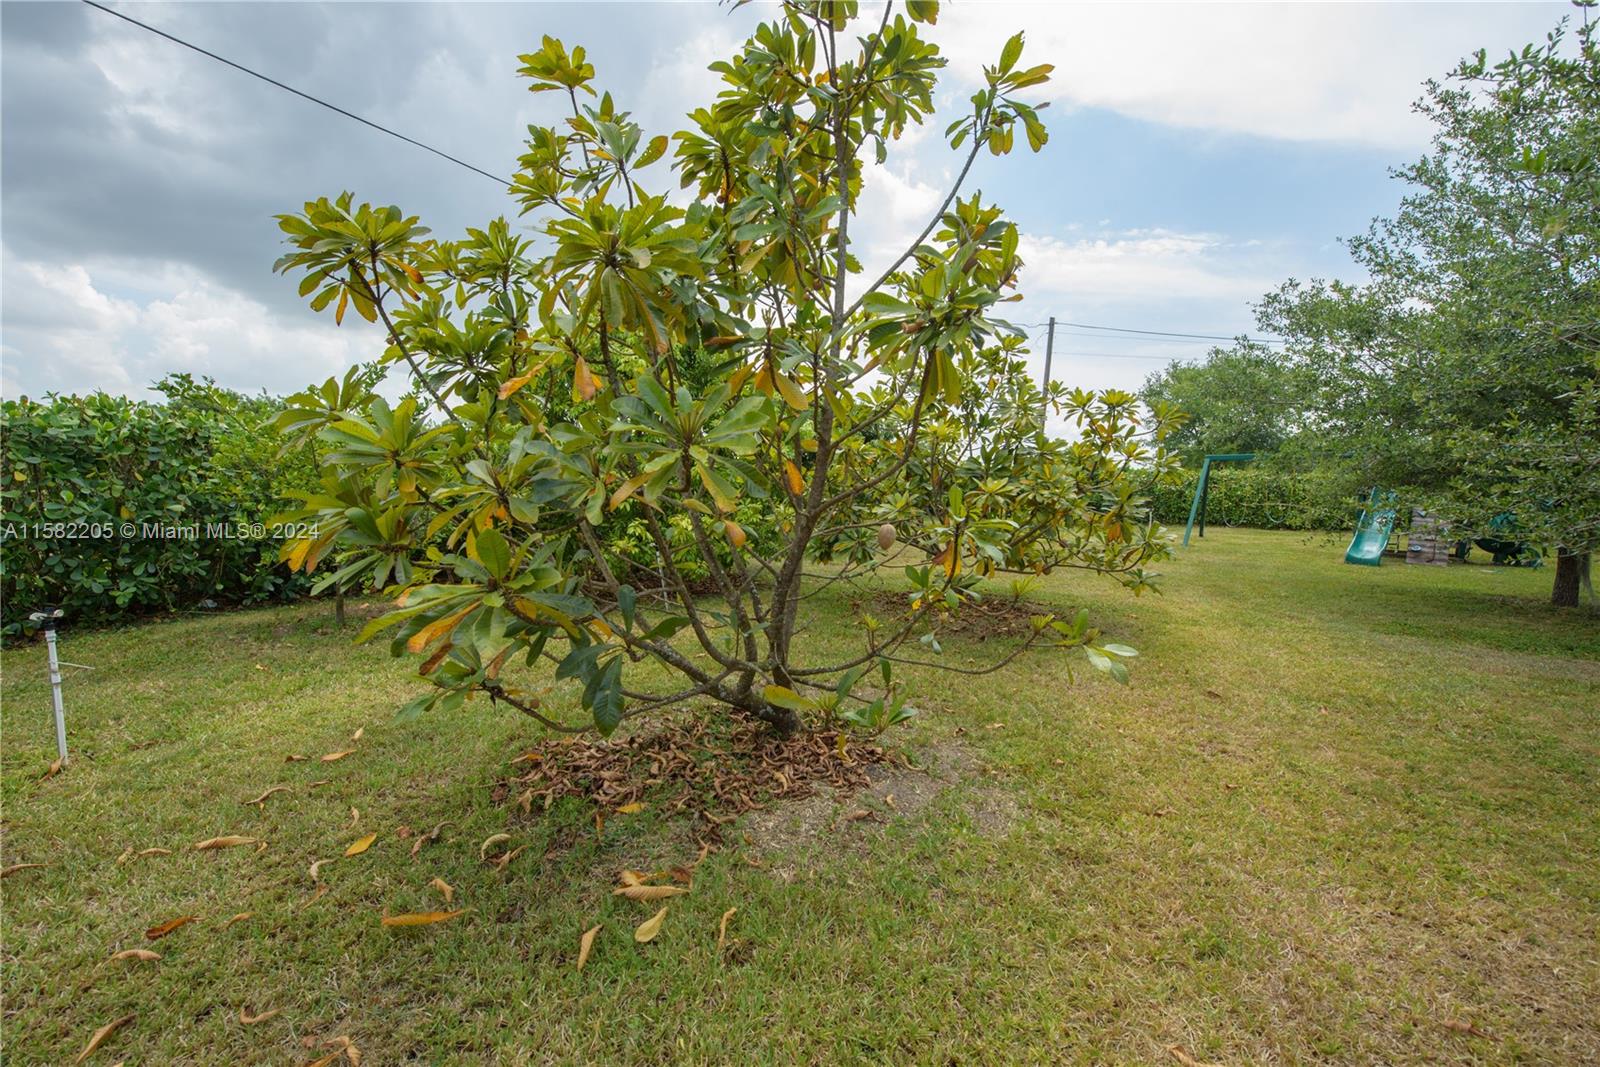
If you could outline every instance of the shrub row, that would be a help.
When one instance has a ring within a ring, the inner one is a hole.
[[[1292,472],[1263,467],[1220,467],[1211,471],[1206,515],[1208,524],[1291,530],[1342,530],[1353,528],[1362,503],[1358,494],[1350,491],[1348,478],[1332,472]],[[1166,525],[1182,527],[1187,521],[1199,472],[1188,471],[1184,480],[1158,488],[1152,496],[1157,520]]]
[[[265,425],[279,407],[271,398],[242,396],[180,374],[157,385],[167,400],[156,404],[103,394],[6,401],[0,408],[0,591],[4,606],[0,632],[10,638],[27,628],[27,614],[45,605],[61,606],[74,624],[95,624],[158,611],[192,608],[207,602],[242,604],[297,596],[308,583],[276,563],[278,543],[258,527],[283,507],[283,492],[315,483],[311,455],[278,456],[278,440]]]

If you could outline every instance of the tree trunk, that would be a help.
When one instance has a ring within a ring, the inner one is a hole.
[[[342,590],[336,592],[335,599],[335,608],[336,624],[338,628],[344,628],[345,624],[345,598]]]
[[[1558,550],[1553,589],[1551,599],[1552,604],[1559,607],[1574,607],[1579,606],[1581,579],[1587,561],[1586,554],[1573,553],[1563,548]]]

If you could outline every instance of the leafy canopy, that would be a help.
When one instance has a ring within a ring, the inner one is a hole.
[[[533,92],[564,95],[571,114],[559,126],[532,126],[510,191],[530,227],[499,220],[442,241],[400,209],[325,198],[279,220],[291,247],[276,268],[297,276],[313,308],[382,324],[386,365],[405,367],[413,390],[393,405],[347,379],[296,396],[279,425],[327,445],[322,486],[300,498],[318,533],[285,547],[287,562],[341,586],[361,581],[396,598],[363,636],[389,632],[394,653],[421,656],[420,674],[436,686],[411,707],[449,709],[480,693],[562,729],[614,729],[625,716],[705,697],[789,731],[820,715],[878,731],[910,713],[893,665],[940,661],[939,627],[980,597],[984,575],[1070,566],[1105,572],[1142,591],[1166,540],[1149,520],[1141,487],[1171,464],[1157,443],[1167,423],[1143,421],[1131,393],[1041,392],[1027,377],[1020,332],[997,314],[1019,295],[1018,231],[997,206],[959,192],[978,153],[1042,147],[1048,134],[1026,91],[1047,81],[1049,65],[1025,66],[1021,34],[1010,40],[945,136],[959,156],[958,178],[919,236],[870,281],[850,243],[867,155],[884,160],[894,139],[930,118],[941,57],[919,30],[939,9],[920,1],[858,21],[856,3],[789,2],[715,70],[725,87],[674,136],[648,135],[596,80],[583,52],[549,38],[520,67]],[[854,582],[889,567],[912,591],[886,619],[863,616],[857,650],[829,662],[805,651],[798,616],[803,598],[834,582]],[[1125,681],[1129,647],[1105,643],[1082,612],[1069,621],[1044,615],[997,667],[1036,647],[1080,649],[1092,665]],[[563,722],[527,669],[544,659],[579,690],[588,723]],[[1077,441],[1050,440],[1040,429],[1047,408],[1076,421]]]

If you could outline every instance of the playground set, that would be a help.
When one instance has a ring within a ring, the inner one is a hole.
[[[1541,552],[1531,544],[1517,539],[1515,516],[1507,512],[1492,518],[1487,531],[1490,536],[1471,539],[1452,539],[1447,521],[1420,508],[1413,508],[1404,557],[1407,563],[1447,566],[1452,558],[1466,563],[1473,545],[1491,554],[1495,566],[1539,567],[1542,563]],[[1397,492],[1373,487],[1362,510],[1344,560],[1349,564],[1378,567],[1396,536]],[[1209,454],[1204,457],[1182,541],[1186,548],[1193,532],[1204,538],[1212,465],[1253,462],[1254,453]]]

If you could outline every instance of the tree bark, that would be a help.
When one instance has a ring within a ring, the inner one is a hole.
[[[1562,548],[1557,551],[1557,560],[1551,600],[1552,604],[1559,607],[1577,607],[1580,602],[1581,578],[1587,562],[1587,554],[1574,553]]]
[[[343,591],[341,590],[336,592],[335,599],[335,606],[336,626],[341,629],[344,628],[346,622],[345,613],[345,597]]]

